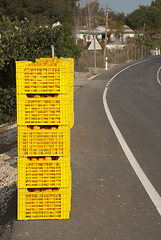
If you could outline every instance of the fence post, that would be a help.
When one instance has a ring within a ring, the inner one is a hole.
[[[141,58],[143,58],[143,44],[141,47]]]
[[[138,60],[140,57],[140,48],[138,46]]]
[[[127,44],[127,62],[129,59],[129,49]]]
[[[54,51],[54,47],[55,46],[51,45],[52,53],[52,58],[56,57],[55,56]]]
[[[96,36],[94,36],[94,71],[96,75],[96,41],[95,43]]]
[[[108,68],[108,58],[106,56],[105,60],[106,66],[106,71]]]

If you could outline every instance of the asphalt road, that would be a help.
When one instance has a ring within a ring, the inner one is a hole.
[[[161,240],[161,220],[160,215],[141,183],[130,164],[121,147],[107,118],[103,104],[103,93],[106,85],[113,76],[126,66],[120,66],[104,73],[92,80],[86,85],[78,89],[75,93],[75,124],[71,132],[71,149],[72,185],[72,208],[70,220],[19,221],[13,220],[12,232],[10,236],[11,240],[75,240]],[[129,68],[118,75],[111,83],[108,91],[106,100],[110,109],[112,116],[138,162],[148,178],[158,193],[161,194],[161,95],[161,88],[156,79],[157,71],[161,64],[161,57],[157,57]]]

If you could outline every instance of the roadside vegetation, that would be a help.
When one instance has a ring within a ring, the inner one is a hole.
[[[27,1],[21,0],[0,0],[0,96],[1,100],[0,111],[0,124],[17,120],[16,119],[16,102],[15,98],[16,94],[15,86],[16,80],[15,61],[22,60],[26,60],[35,61],[36,58],[44,57],[51,57],[51,45],[53,45],[55,50],[55,55],[58,57],[74,57],[76,60],[80,58],[81,52],[87,49],[88,45],[84,45],[80,40],[76,44],[75,37],[76,30],[84,27],[85,26],[90,30],[100,25],[105,26],[106,22],[106,10],[100,7],[99,1],[95,0],[81,7],[78,0],[31,0]],[[122,33],[123,27],[125,24],[132,28],[137,33],[137,37],[128,40],[128,44],[139,45],[150,47],[154,45],[161,45],[161,0],[154,0],[150,6],[141,6],[130,14],[126,16],[122,13],[118,13],[111,9],[109,9],[109,20],[108,24],[110,29],[115,29],[118,36]],[[58,22],[62,23],[53,28],[53,24]],[[102,42],[102,46],[104,47],[104,43]],[[108,32],[108,37],[111,35]]]
[[[161,19],[161,0],[154,0],[156,1],[152,1],[150,6],[141,6],[137,9],[128,15],[127,15],[125,20],[125,24],[132,28],[137,34],[142,33],[139,37],[135,39],[138,44],[142,44],[147,46],[158,45],[161,47],[161,23],[160,25]]]
[[[17,120],[16,119],[16,92],[15,88],[16,82],[15,61],[26,60],[35,61],[36,58],[47,57],[51,57],[51,45],[53,45],[55,50],[55,55],[58,57],[72,57],[76,59],[80,57],[81,49],[75,42],[72,31],[72,20],[71,11],[72,7],[77,3],[73,0],[69,1],[61,0],[63,1],[47,1],[42,0],[36,1],[32,0],[28,1],[22,1],[18,0],[14,1],[8,0],[4,1],[0,0],[0,96],[1,100],[0,111],[0,124]],[[62,24],[55,27],[51,26],[59,20]]]

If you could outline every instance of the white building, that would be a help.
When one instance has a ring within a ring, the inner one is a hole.
[[[96,35],[98,40],[101,41],[103,41],[105,38],[105,27],[103,26],[98,26],[98,27],[90,31],[85,28],[87,27],[84,27],[84,29],[77,30],[76,35],[77,40],[81,40],[85,42],[91,42],[94,36],[95,35]],[[130,28],[128,26],[124,25],[123,30],[120,34],[119,39],[116,35],[117,32],[119,32],[115,29],[109,29],[106,31],[111,33],[109,42],[113,43],[114,42],[121,42],[126,43],[126,39],[129,37],[131,38],[135,36],[135,32]]]

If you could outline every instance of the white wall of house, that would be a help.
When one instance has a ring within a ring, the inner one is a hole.
[[[80,30],[76,33],[77,40],[82,40],[86,39],[86,42],[91,42],[95,34],[97,37],[98,41],[102,41],[102,35],[105,35],[105,27],[101,26],[98,26],[96,29],[92,30],[90,35],[88,29]],[[112,32],[111,36],[110,37],[110,42],[121,42],[126,43],[126,40],[128,37],[133,38],[135,35],[134,31],[125,25],[122,34],[120,34],[120,38],[116,37],[116,35],[115,35],[117,31],[114,29],[108,29],[108,31]]]

